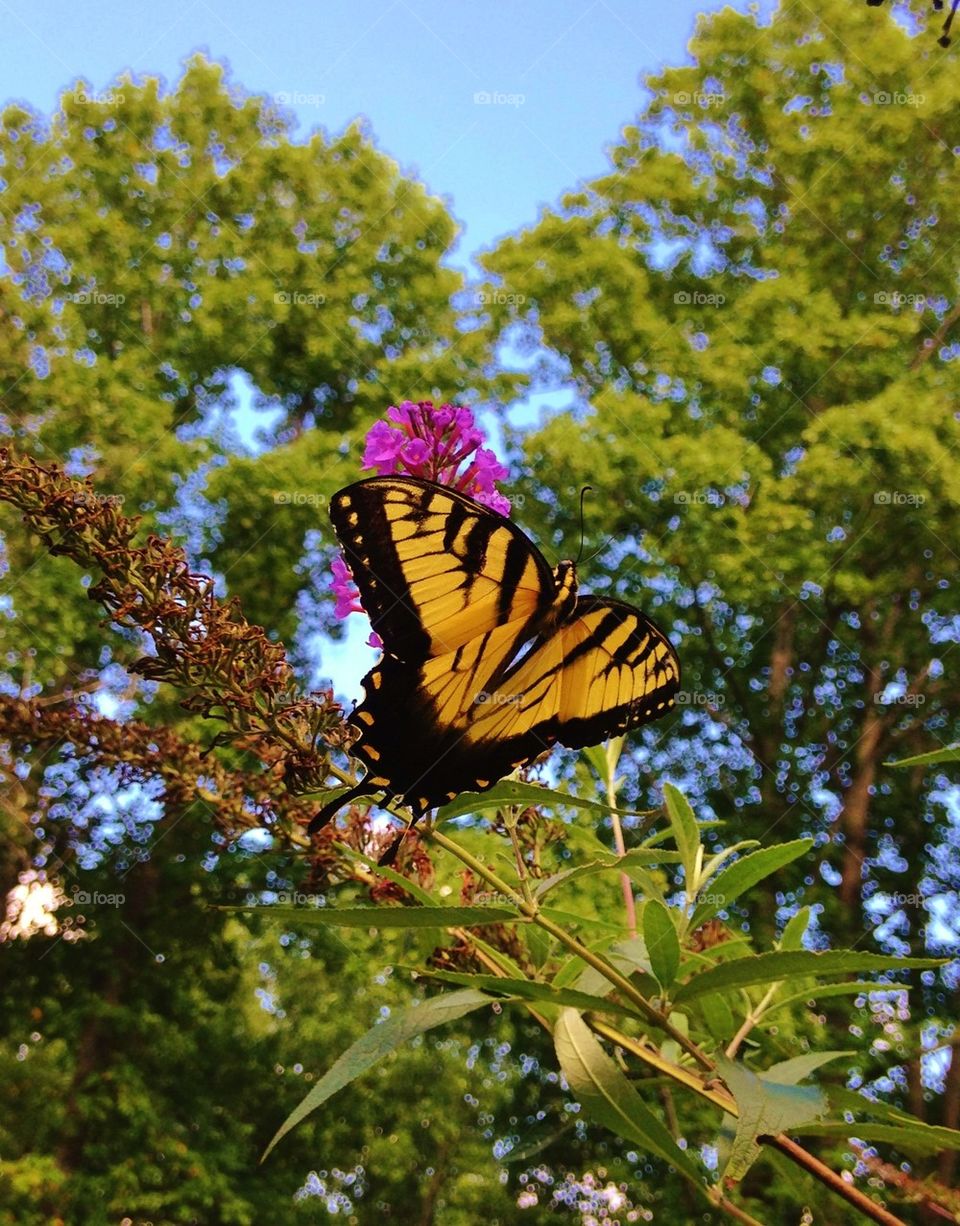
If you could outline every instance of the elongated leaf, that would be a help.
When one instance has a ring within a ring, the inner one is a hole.
[[[738,1111],[735,1135],[723,1176],[738,1182],[759,1154],[758,1137],[795,1129],[824,1115],[827,1109],[826,1099],[817,1088],[778,1084],[719,1054],[717,1058],[718,1070],[736,1100]]]
[[[790,919],[785,926],[778,946],[784,950],[798,950],[803,948],[803,938],[809,925],[811,909],[808,905],[800,908]]]
[[[541,914],[547,918],[565,927],[580,925],[619,935],[624,931],[624,924],[613,923],[593,917],[580,915],[552,907],[541,907]]]
[[[674,838],[684,869],[687,883],[692,882],[700,840],[700,833],[693,810],[684,796],[674,785],[667,783],[663,787],[664,799]]]
[[[265,1159],[282,1137],[334,1094],[372,1067],[397,1047],[428,1030],[455,1020],[477,1009],[492,1004],[489,996],[472,989],[443,994],[388,1018],[368,1031],[340,1056],[283,1123],[269,1143],[261,1160]]]
[[[565,869],[541,881],[535,891],[535,896],[540,899],[557,886],[584,877],[611,870],[629,872],[634,866],[644,866],[679,862],[680,856],[677,852],[639,848],[629,851],[622,857],[613,855],[594,861]]]
[[[726,1043],[733,1035],[737,1028],[735,1019],[726,998],[720,994],[702,996],[700,1000],[700,1008],[702,1012],[710,1034],[720,1043]]]
[[[804,838],[766,848],[749,853],[724,869],[712,880],[706,884],[702,898],[694,910],[691,926],[696,928],[728,906],[743,893],[761,880],[809,851],[813,845],[813,839]]]
[[[960,1131],[924,1123],[909,1113],[891,1105],[869,1099],[857,1092],[838,1087],[830,1087],[827,1093],[833,1110],[841,1109],[857,1114],[868,1114],[899,1129],[909,1129],[914,1136],[916,1145],[929,1143],[932,1149],[941,1148],[960,1149]],[[851,1130],[847,1135],[861,1136],[859,1129],[867,1127],[875,1128],[876,1124],[856,1122],[845,1126]],[[840,1130],[840,1122],[823,1121],[822,1126]]]
[[[909,991],[909,985],[903,984],[882,985],[872,981],[859,980],[835,984],[817,984],[776,1001],[765,1010],[764,1018],[776,1011],[802,1002],[846,995],[854,995],[895,991]]]
[[[593,768],[603,785],[606,786],[609,780],[611,764],[604,744],[582,748],[581,753]]]
[[[699,1189],[703,1190],[701,1175],[689,1155],[679,1148],[665,1126],[644,1102],[620,1069],[606,1052],[575,1010],[564,1010],[557,1023],[554,1035],[558,1061],[572,1092],[588,1117],[610,1129],[614,1134],[635,1144],[645,1153],[656,1155],[669,1163]]]
[[[960,761],[960,745],[956,745],[916,755],[896,761],[885,762],[884,766],[897,767],[910,767],[920,765],[931,765],[935,764]]]
[[[816,952],[802,951],[777,951],[735,959],[699,972],[696,977],[681,985],[672,995],[675,1004],[712,992],[769,983],[804,976],[824,977],[852,973],[921,969],[933,969],[944,964],[945,959],[925,958],[905,958],[846,950]],[[878,991],[885,985],[876,984]]]
[[[641,846],[646,847],[653,847],[673,837],[673,832],[672,828],[668,826],[665,830],[652,834],[642,841]],[[722,820],[716,819],[697,821],[698,831],[701,832],[721,827],[725,824]]]
[[[638,886],[644,898],[658,900],[665,904],[665,892],[653,875],[645,869],[634,863],[627,868],[627,874],[632,882]]]
[[[642,914],[643,935],[652,970],[661,987],[666,990],[675,980],[680,964],[681,950],[676,926],[669,910],[661,901],[654,899],[645,903]]]
[[[654,996],[658,990],[658,985],[652,974],[643,939],[638,937],[612,944],[604,956],[620,973],[633,978],[635,984],[645,996]],[[576,982],[577,989],[593,995],[605,995],[613,989],[611,984],[600,971],[579,961],[583,969]]]
[[[855,1055],[854,1051],[842,1050],[809,1053],[780,1062],[765,1070],[762,1075],[764,1080],[778,1084],[795,1085],[823,1065],[839,1058]]]
[[[960,1131],[925,1125],[915,1119],[911,1124],[900,1122],[893,1124],[879,1124],[870,1122],[822,1121],[799,1126],[794,1129],[797,1135],[808,1135],[854,1138],[869,1142],[888,1142],[900,1150],[925,1154],[936,1154],[945,1149],[960,1150]]]
[[[394,928],[467,927],[508,922],[523,918],[518,911],[500,906],[432,907],[368,906],[349,908],[328,907],[306,908],[283,906],[230,906],[219,909],[234,911],[257,910],[271,918],[296,921],[301,924],[342,927]]]
[[[333,842],[334,848],[348,859],[355,860],[366,865],[377,876],[390,880],[426,906],[435,906],[439,905],[432,895],[417,883],[388,867],[379,865],[376,860],[340,842]]]
[[[572,1121],[558,1129],[554,1129],[540,1139],[529,1139],[506,1153],[498,1156],[498,1163],[505,1165],[527,1160],[550,1147],[553,1143],[571,1131],[576,1127],[576,1122]]]
[[[512,780],[504,780],[482,793],[464,793],[440,809],[436,821],[441,822],[470,814],[498,809],[507,805],[535,806],[540,805],[572,807],[588,811],[602,818],[607,817],[613,811],[604,803],[533,784]],[[656,811],[618,810],[617,814],[622,817],[647,816]]]
[[[512,998],[540,1002],[548,1005],[568,1007],[586,1011],[614,1014],[635,1018],[639,1016],[637,1010],[605,1000],[602,996],[570,988],[557,988],[550,984],[534,980],[519,978],[510,978],[480,973],[476,974],[432,970],[424,973],[436,978]],[[612,985],[604,980],[604,986],[612,991]]]

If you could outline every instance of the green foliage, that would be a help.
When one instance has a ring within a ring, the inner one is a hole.
[[[786,986],[804,978],[810,982],[809,996],[818,996],[824,980],[851,973],[922,970],[939,966],[938,959],[883,956],[851,950],[811,951],[797,948],[808,917],[804,915],[785,936],[786,949],[763,952],[723,941],[713,947],[716,963],[695,947],[693,937],[698,896],[724,884],[733,897],[812,848],[809,841],[770,847],[726,865],[726,855],[716,855],[706,867],[696,816],[683,793],[667,784],[665,810],[686,882],[683,905],[669,907],[662,897],[649,897],[642,907],[642,941],[589,944],[593,920],[543,908],[518,839],[516,822],[505,815],[504,826],[514,844],[516,861],[508,878],[478,858],[464,844],[435,831],[431,838],[454,859],[468,868],[515,908],[485,908],[514,929],[508,958],[493,944],[482,945],[489,972],[435,971],[436,978],[459,985],[374,1028],[344,1052],[284,1123],[270,1147],[327,1100],[412,1036],[472,1011],[488,1000],[508,1001],[527,1010],[553,1036],[559,1067],[586,1117],[667,1164],[717,1207],[727,1207],[724,1185],[741,1182],[761,1155],[761,1143],[816,1126],[818,1136],[866,1136],[875,1128],[878,1139],[894,1139],[887,1125],[828,1118],[829,1096],[820,1088],[797,1085],[823,1065],[855,1052],[811,1051],[769,1062],[778,1045],[766,1020]],[[704,1131],[703,1104],[722,1108],[727,1117],[720,1123],[721,1183],[712,1184],[689,1152],[677,1145],[676,1124],[662,1118],[663,1101],[651,1101],[643,1090],[670,1084],[701,1099],[683,1125],[685,1136]],[[429,900],[387,909],[330,907],[299,913],[305,922],[378,923],[419,929],[443,919],[458,927],[476,923],[483,908],[443,908]],[[928,1152],[937,1132],[913,1117],[897,1142],[899,1150]],[[648,1075],[634,1084],[600,1044],[603,1037],[637,1059]],[[588,865],[591,879],[616,877],[628,856]],[[553,939],[545,957],[533,956],[537,928]],[[751,1067],[733,1059],[748,1036],[752,1044]],[[703,1071],[719,1073],[728,1088],[721,1095]],[[870,1103],[860,1098],[858,1111],[869,1115]],[[951,1143],[960,1147],[960,1133],[950,1132]],[[745,989],[767,988],[759,998]]]
[[[233,372],[241,372],[255,390],[255,407],[280,409],[275,449],[254,459],[236,455],[214,475],[209,497],[226,500],[228,513],[212,557],[254,621],[288,635],[294,632],[299,563],[307,530],[325,526],[324,501],[347,476],[347,456],[364,428],[394,399],[467,385],[485,354],[484,341],[457,331],[450,299],[463,279],[441,262],[457,236],[448,208],[376,148],[369,133],[356,124],[334,138],[315,132],[295,143],[289,118],[264,97],[247,95],[225,81],[222,68],[197,56],[169,93],[154,78],[121,80],[102,101],[92,102],[81,88],[66,91],[50,121],[13,104],[1,115],[0,151],[6,167],[7,262],[18,285],[7,286],[0,352],[6,412],[15,429],[30,432],[35,453],[58,458],[77,450],[96,461],[99,491],[153,522],[175,499],[175,483],[219,451],[210,426],[196,434],[218,405],[233,416]],[[16,592],[17,621],[3,623],[8,649],[36,651],[34,674],[43,680],[98,663],[102,637],[75,572],[49,564]],[[38,541],[10,531],[10,564],[22,574],[36,562]]]
[[[567,195],[532,227],[502,241],[483,261],[498,290],[488,319],[493,332],[546,346],[540,384],[574,386],[575,411],[556,414],[521,442],[537,496],[526,498],[526,518],[541,534],[575,531],[576,491],[588,481],[597,493],[587,524],[597,557],[584,581],[642,600],[646,576],[652,586],[646,604],[678,640],[687,709],[660,741],[659,763],[696,761],[703,711],[713,712],[750,756],[738,769],[704,760],[701,791],[717,815],[765,843],[769,828],[829,834],[829,865],[842,874],[841,891],[820,891],[827,924],[853,942],[865,927],[859,897],[864,867],[879,889],[904,889],[877,855],[891,820],[915,881],[931,805],[921,779],[879,773],[893,746],[925,748],[960,736],[948,651],[931,644],[931,629],[949,625],[956,607],[954,542],[960,531],[960,474],[949,450],[958,392],[956,270],[947,254],[960,239],[960,220],[953,205],[954,151],[960,144],[956,48],[945,53],[864,6],[832,0],[812,8],[780,4],[768,24],[728,7],[700,18],[690,49],[692,62],[652,77],[645,107],[610,150],[610,171]],[[795,900],[807,883],[791,871],[778,877],[779,891]],[[839,804],[839,813],[813,799],[812,779]],[[917,919],[907,915],[913,941],[923,941]],[[902,698],[884,696],[889,682],[898,682]],[[942,653],[944,676],[929,666]]]

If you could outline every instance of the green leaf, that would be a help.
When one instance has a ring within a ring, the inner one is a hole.
[[[804,976],[827,976],[874,971],[933,969],[945,964],[946,959],[924,958],[905,958],[846,950],[816,952],[803,950],[799,951],[777,951],[735,959],[707,969],[679,987],[672,996],[675,1004],[712,992],[763,984]],[[879,990],[885,985],[877,984],[875,989]]]
[[[865,1114],[873,1116],[898,1129],[912,1132],[912,1145],[917,1146],[927,1145],[933,1153],[940,1148],[960,1149],[960,1131],[924,1123],[909,1113],[892,1105],[869,1099],[857,1092],[840,1087],[830,1087],[827,1093],[832,1108],[845,1110],[855,1114]],[[839,1132],[843,1126],[850,1131],[842,1135],[869,1137],[858,1130],[866,1128],[877,1128],[876,1123],[843,1123],[824,1120],[820,1126]],[[898,1140],[896,1136],[891,1137],[882,1139]]]
[[[728,906],[739,896],[758,882],[810,850],[813,845],[813,839],[803,838],[791,842],[761,849],[745,855],[719,873],[713,880],[708,882],[691,918],[691,927],[696,928]]]
[[[916,755],[901,760],[884,762],[885,766],[901,768],[919,765],[931,765],[935,764],[960,761],[960,745],[954,745],[945,748]]]
[[[788,1059],[766,1069],[763,1074],[764,1079],[777,1084],[794,1085],[823,1065],[841,1057],[854,1056],[855,1052],[851,1050],[835,1050],[810,1053]]]
[[[653,847],[673,837],[673,832],[672,827],[669,827],[662,831],[654,833],[643,840],[640,846],[645,847]],[[716,819],[697,821],[698,830],[701,834],[704,831],[714,829],[721,827],[725,824],[722,820]]]
[[[758,1137],[793,1130],[822,1116],[827,1110],[826,1100],[818,1088],[779,1084],[769,1079],[766,1074],[759,1075],[722,1055],[716,1057],[718,1070],[736,1101],[738,1109],[735,1136],[722,1177],[740,1181],[759,1154]]]
[[[785,926],[779,944],[780,950],[799,950],[803,948],[802,941],[808,927],[812,909],[808,906],[800,908],[790,919]]]
[[[434,907],[439,905],[433,896],[417,883],[388,867],[379,865],[376,860],[340,842],[333,842],[334,848],[347,859],[359,861],[369,867],[375,875],[391,881],[403,889],[423,905]]]
[[[663,989],[668,988],[675,980],[679,969],[681,952],[677,929],[669,908],[656,898],[645,902],[642,913],[642,921],[644,941],[654,975]]]
[[[696,819],[691,807],[685,797],[674,785],[667,783],[663,787],[664,799],[674,838],[684,870],[686,883],[692,887],[698,850],[700,846],[700,834]]]
[[[326,907],[308,908],[269,905],[260,907],[246,906],[227,906],[219,909],[230,911],[258,911],[269,918],[292,920],[300,923],[339,927],[386,928],[467,927],[508,922],[524,918],[518,911],[499,906],[432,907],[368,906],[349,908]]]
[[[653,865],[679,862],[681,856],[676,852],[655,850],[643,848],[637,848],[627,852],[623,857],[612,855],[605,858],[565,869],[541,881],[533,892],[538,899],[543,897],[556,886],[599,873],[612,871],[623,871],[629,874],[634,867],[644,865]]]
[[[261,1160],[265,1159],[282,1137],[334,1094],[365,1072],[402,1044],[428,1030],[455,1020],[476,1009],[492,1004],[489,996],[473,990],[445,993],[388,1018],[368,1031],[340,1056],[285,1121],[267,1146]]]
[[[623,933],[624,927],[623,923],[613,923],[593,917],[580,915],[551,907],[541,907],[541,914],[559,924],[566,926],[575,926],[580,925],[599,929],[619,935]]]
[[[776,1001],[765,1010],[765,1018],[775,1011],[802,1002],[846,995],[853,995],[894,991],[909,991],[909,985],[903,984],[882,985],[872,981],[858,981],[835,984],[817,984]]]
[[[569,1007],[585,1011],[614,1014],[638,1018],[637,1010],[606,1000],[603,996],[571,988],[558,988],[550,984],[529,979],[500,977],[495,975],[429,970],[418,973],[454,983],[474,987],[478,990],[495,993],[509,998],[541,1002],[547,1005]],[[611,992],[613,988],[608,981],[602,980],[606,989]]]
[[[508,805],[536,806],[541,805],[570,807],[584,810],[604,819],[615,811],[620,817],[648,816],[656,811],[612,810],[608,805],[595,800],[578,797],[552,789],[529,783],[512,780],[504,780],[483,793],[464,793],[439,810],[436,819],[438,823],[471,814],[498,809]]]
[[[925,1125],[914,1119],[911,1123],[881,1124],[869,1122],[823,1121],[800,1126],[795,1129],[798,1135],[855,1138],[869,1142],[888,1142],[900,1150],[935,1155],[946,1149],[960,1150],[960,1132],[946,1128]]]
[[[605,787],[609,783],[610,764],[605,745],[601,744],[582,748],[581,752],[595,772]]]
[[[605,954],[601,954],[619,973],[635,978],[636,986],[647,996],[655,995],[658,989],[657,981],[653,977],[643,938],[637,937],[613,944]],[[576,981],[577,989],[595,995],[606,994],[613,990],[613,985],[601,972],[578,958],[574,960],[574,966],[577,962],[583,969]],[[572,966],[566,966],[565,970],[570,973]]]
[[[733,1035],[736,1029],[736,1021],[725,996],[718,994],[711,994],[701,998],[700,1005],[707,1027],[712,1037],[721,1043],[727,1042]]]
[[[638,1146],[643,1153],[657,1156],[670,1164],[699,1189],[703,1190],[701,1175],[689,1155],[679,1148],[663,1123],[647,1106],[628,1079],[605,1051],[575,1010],[564,1010],[555,1027],[554,1038],[559,1064],[572,1092],[588,1117],[610,1129],[614,1134]]]
[[[545,1136],[539,1139],[530,1139],[498,1158],[499,1163],[505,1165],[527,1160],[550,1147],[553,1143],[571,1131],[576,1127],[576,1121],[572,1121],[558,1129],[554,1129]]]

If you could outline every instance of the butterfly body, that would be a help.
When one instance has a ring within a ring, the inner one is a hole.
[[[360,733],[352,751],[368,768],[362,787],[403,799],[417,816],[465,791],[481,791],[559,742],[575,749],[665,715],[679,686],[679,662],[667,638],[645,615],[624,602],[579,594],[575,564],[563,560],[553,571],[526,535],[510,520],[452,489],[413,477],[387,476],[360,481],[339,492],[331,501],[331,518],[373,627],[384,642],[384,656],[363,681],[365,697],[348,719]]]

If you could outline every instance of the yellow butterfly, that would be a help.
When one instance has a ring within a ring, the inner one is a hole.
[[[481,791],[558,742],[572,749],[587,746],[666,714],[679,687],[679,659],[664,633],[640,611],[618,600],[579,594],[574,562],[561,560],[554,571],[526,535],[512,521],[453,489],[411,476],[381,476],[354,483],[333,496],[329,514],[373,627],[384,643],[384,656],[362,681],[366,697],[348,718],[361,734],[351,750],[367,767],[363,782],[318,813],[309,826],[312,834],[351,798],[380,791],[409,805],[416,817],[466,791]]]

